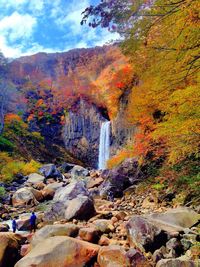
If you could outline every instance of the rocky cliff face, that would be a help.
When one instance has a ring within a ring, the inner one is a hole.
[[[115,155],[117,151],[133,140],[135,132],[136,132],[136,126],[132,126],[134,125],[128,123],[126,117],[125,119],[126,113],[126,109],[128,104],[129,98],[128,98],[130,91],[128,90],[122,95],[120,100],[119,111],[116,117],[112,122],[112,135],[111,152],[111,156]]]
[[[102,111],[96,106],[82,99],[76,103],[73,107],[66,115],[66,122],[64,126],[62,135],[64,140],[65,146],[72,154],[82,161],[93,167],[97,167],[98,162],[98,158],[99,140],[101,123],[107,119],[103,115]]]

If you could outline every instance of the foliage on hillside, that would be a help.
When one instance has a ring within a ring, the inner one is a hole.
[[[159,0],[153,1],[131,1],[112,0],[108,1],[101,1],[97,6],[89,7],[85,11],[82,23],[86,23],[89,19],[89,26],[94,27],[100,26],[107,27],[111,30],[115,30],[122,34],[125,38],[122,44],[122,48],[125,54],[129,56],[131,65],[135,75],[139,78],[139,83],[134,86],[130,85],[132,89],[129,99],[129,104],[126,112],[126,116],[131,123],[138,125],[138,131],[134,139],[134,144],[132,144],[132,156],[136,156],[143,162],[160,158],[168,164],[174,165],[189,160],[192,166],[195,159],[199,157],[200,135],[200,59],[199,55],[200,51],[199,12],[199,1],[194,0],[171,1],[167,0],[163,1]],[[109,161],[110,166],[120,163],[126,156],[130,154],[130,149],[124,149],[115,157]]]
[[[41,166],[39,163],[33,160],[32,160],[28,162],[23,161],[23,159],[15,158],[11,157],[8,153],[4,152],[0,152],[0,181],[6,182],[10,182],[15,178],[17,174],[27,175],[31,173],[37,172],[38,170]]]

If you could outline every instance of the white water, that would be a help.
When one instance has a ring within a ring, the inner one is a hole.
[[[99,156],[98,169],[104,170],[105,168],[106,170],[107,160],[109,159],[110,145],[110,121],[105,121],[107,122],[103,122],[101,126],[100,137],[99,152]]]

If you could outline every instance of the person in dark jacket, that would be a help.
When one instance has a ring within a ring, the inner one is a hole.
[[[13,234],[14,232],[15,234],[17,227],[17,223],[15,219],[16,218],[13,218],[12,223]]]
[[[33,211],[30,217],[30,232],[34,231],[35,233],[36,229],[36,222],[37,218],[34,212]]]

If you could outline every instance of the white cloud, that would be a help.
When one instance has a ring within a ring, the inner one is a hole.
[[[30,1],[26,0],[1,0],[0,2],[0,6],[3,6],[1,7],[5,9],[10,8],[19,8]]]
[[[27,14],[22,15],[17,12],[15,12],[10,15],[11,16],[6,16],[2,19],[0,21],[0,32],[1,36],[7,37],[9,41],[13,42],[17,40],[22,38],[23,39],[29,38],[32,35],[34,27],[36,26],[37,22],[36,18],[32,17],[31,15]]]

